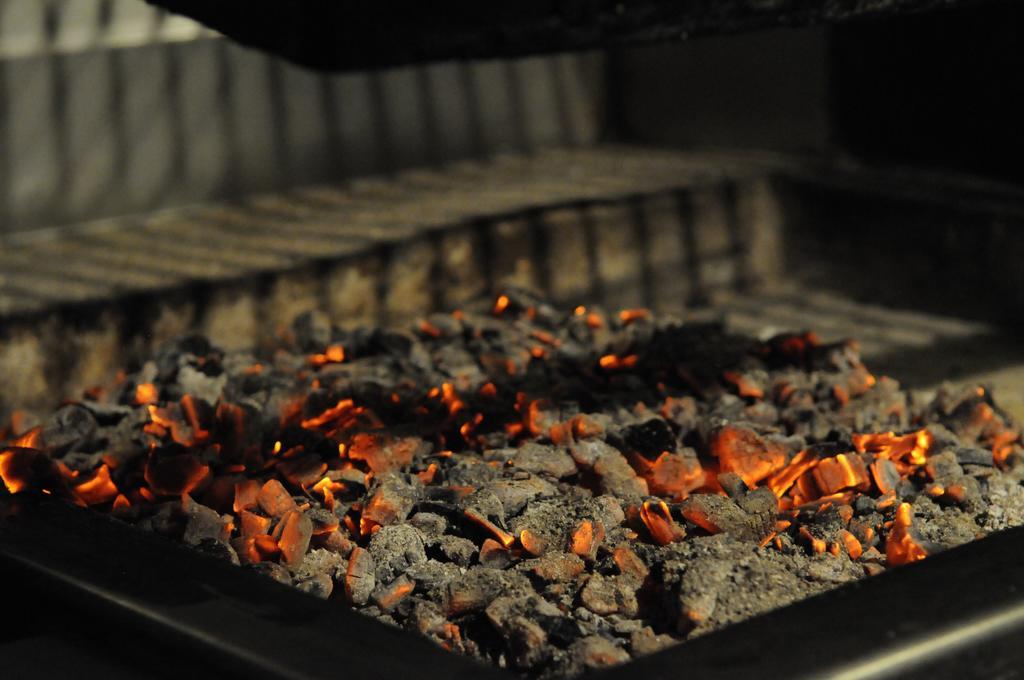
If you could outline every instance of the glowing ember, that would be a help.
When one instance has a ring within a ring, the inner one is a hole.
[[[102,464],[92,478],[74,487],[74,492],[88,505],[97,505],[113,501],[120,493],[110,477],[110,469],[106,464]]]
[[[927,454],[932,442],[932,435],[924,429],[919,431],[898,436],[891,432],[880,434],[854,434],[852,440],[858,452],[869,452],[879,458],[906,463],[917,466],[924,465],[927,460]]]
[[[621,357],[614,355],[606,355],[599,358],[599,363],[600,367],[609,371],[634,368],[637,364],[639,359],[638,355],[629,355]]]
[[[911,534],[911,527],[913,519],[913,509],[909,503],[900,503],[894,521],[886,542],[886,558],[889,564],[896,566],[923,559],[929,555],[924,547],[919,544]]]
[[[646,501],[641,505],[640,515],[653,540],[661,546],[675,541],[682,540],[685,536],[685,532],[674,522],[666,502],[660,501]]]
[[[751,430],[729,426],[725,426],[712,433],[709,445],[710,453],[718,458],[722,471],[737,473],[749,487],[753,487],[758,483],[786,464],[786,453],[782,446],[764,439]]]
[[[314,354],[309,357],[309,363],[314,366],[323,366],[329,364],[344,362],[346,357],[345,351],[343,345],[331,345],[322,353]]]
[[[134,404],[141,405],[154,404],[158,402],[159,396],[156,387],[151,383],[141,383],[136,386],[134,397]]]

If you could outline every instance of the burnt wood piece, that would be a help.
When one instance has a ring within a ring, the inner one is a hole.
[[[643,0],[631,3],[614,0],[532,0],[521,2],[480,2],[472,0],[447,0],[441,3],[425,3],[406,0],[379,0],[375,2],[308,0],[147,0],[154,4],[192,17],[242,43],[278,54],[303,65],[326,70],[345,70],[391,66],[426,61],[511,56],[593,48],[618,44],[679,40],[691,37],[779,26],[795,26],[826,22],[838,22],[861,17],[924,11],[977,4],[985,0],[771,0]]]
[[[21,574],[18,583],[43,597],[57,597],[63,611],[76,613],[83,625],[117,634],[124,645],[155,645],[177,651],[206,678],[213,667],[221,677],[314,679],[323,678],[417,677],[426,680],[456,678],[480,680],[510,678],[509,674],[449,653],[416,636],[385,625],[347,609],[294,591],[290,588],[107,517],[102,517],[48,498],[23,495],[18,497],[0,496],[0,563],[6,572]]]
[[[436,648],[418,638],[291,590],[112,520],[48,499],[26,496],[0,498],[0,564],[26,577],[21,583],[45,588],[92,617],[89,625],[117,624],[124,635],[150,638],[225,670],[229,677],[335,678],[339,667],[350,677],[384,677],[403,672],[417,678],[512,678],[509,673],[479,665]],[[596,677],[678,678],[682,668],[690,678],[762,677],[783,667],[790,677],[1012,677],[1024,662],[1024,649],[1017,641],[1024,630],[1024,527],[1002,532],[865,581],[851,584],[592,676]],[[767,650],[785,650],[783,658]]]

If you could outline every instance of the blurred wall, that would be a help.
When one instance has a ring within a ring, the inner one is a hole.
[[[186,19],[162,14],[140,0],[0,0],[0,233],[132,213],[256,191],[313,183],[533,148],[592,144],[602,133],[604,105],[604,57],[596,53],[515,60],[421,66],[369,73],[322,76],[227,42]]]
[[[681,43],[618,49],[612,56],[612,112],[619,135],[628,140],[691,148],[754,148],[804,152],[828,151],[832,140],[830,117],[830,29],[823,27],[779,29],[712,38],[703,38]]]

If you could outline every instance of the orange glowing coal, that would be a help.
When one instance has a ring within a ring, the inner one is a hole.
[[[661,453],[655,461],[651,462],[641,456],[635,456],[630,460],[638,474],[647,481],[649,490],[653,494],[681,500],[691,492],[706,484],[707,476],[699,461],[695,458],[688,458],[676,453],[666,452]]]
[[[765,391],[753,383],[746,377],[740,373],[735,371],[725,371],[722,378],[736,387],[738,395],[742,397],[757,399],[762,399]]]
[[[674,522],[668,506],[663,500],[648,500],[643,502],[640,509],[640,516],[652,539],[660,545],[665,545],[685,538],[685,531]]]
[[[18,447],[11,447],[0,450],[0,476],[7,490],[12,494],[19,493],[31,488],[33,480],[31,469],[35,458],[39,454],[33,449]]]
[[[766,483],[776,496],[781,498],[801,476],[815,467],[818,463],[818,459],[810,452],[805,450],[796,454],[786,467],[771,476]]]
[[[867,468],[861,458],[854,454],[839,454],[833,457],[821,459],[812,472],[814,479],[823,495],[830,495],[849,488],[858,488],[866,491],[870,483]]]
[[[465,402],[459,396],[451,383],[443,383],[441,387],[441,399],[448,407],[449,415],[454,415],[465,408]]]
[[[715,430],[709,440],[710,453],[718,459],[722,472],[736,472],[747,486],[753,488],[761,481],[784,466],[787,461],[786,450],[780,445],[765,439],[753,431],[748,429],[726,425]]]
[[[909,503],[900,503],[896,515],[886,541],[886,558],[889,565],[901,565],[920,560],[928,556],[928,551],[911,535],[911,529],[913,518],[913,509]]]
[[[40,449],[42,446],[42,426],[36,426],[23,434],[13,439],[9,444],[10,446],[31,449]]]
[[[639,361],[639,357],[634,354],[627,355],[622,357],[612,354],[601,356],[598,362],[600,367],[605,370],[610,371],[627,369],[635,367]]]
[[[571,541],[571,548],[572,552],[581,557],[586,557],[590,555],[595,543],[595,525],[589,520],[583,520],[573,533]]]
[[[927,454],[933,442],[933,436],[926,430],[919,431],[897,436],[893,432],[873,434],[853,434],[852,440],[857,451],[870,453],[876,457],[917,466],[921,466],[927,463]]]
[[[300,421],[303,428],[320,428],[342,418],[348,416],[355,415],[356,408],[352,399],[341,399],[332,407],[326,410],[317,416]]]
[[[338,344],[328,346],[324,353],[317,353],[312,355],[308,358],[308,362],[314,366],[323,366],[328,364],[341,363],[345,361],[346,356],[345,351],[343,346]]]
[[[110,470],[107,464],[101,464],[91,479],[75,486],[74,491],[82,501],[91,506],[113,501],[119,494],[118,489],[113,482],[110,476]]]
[[[628,325],[637,321],[650,318],[651,314],[650,310],[645,308],[638,308],[634,309],[628,309],[620,311],[619,316],[620,322],[624,325]]]
[[[138,384],[135,389],[134,398],[134,404],[139,405],[156,404],[160,398],[155,384],[146,382]]]

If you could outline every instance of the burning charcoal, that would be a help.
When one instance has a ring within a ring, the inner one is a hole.
[[[507,546],[511,544],[513,539],[506,529],[504,507],[496,495],[488,489],[479,489],[464,497],[459,504],[466,519],[489,532],[492,536]]]
[[[280,482],[275,479],[271,479],[262,486],[257,496],[258,505],[267,515],[277,518],[297,509],[295,501]]]
[[[414,437],[410,437],[394,440],[389,438],[365,434],[358,434],[353,439],[348,449],[349,458],[365,462],[375,474],[383,474],[401,469],[408,466],[415,457],[425,455],[431,451],[431,445],[421,439]]]
[[[232,508],[235,513],[240,513],[247,510],[254,510],[258,505],[258,499],[261,488],[260,483],[256,480],[243,480],[235,484],[234,499]]]
[[[377,526],[386,526],[406,518],[409,514],[420,496],[420,487],[406,480],[405,476],[395,473],[390,473],[377,478],[376,482],[372,489],[370,497],[363,510],[362,516],[363,520]]]
[[[421,534],[414,527],[404,524],[383,527],[372,536],[367,550],[373,557],[376,567],[375,576],[378,583],[390,583],[407,570],[410,566],[426,561],[425,545]]]
[[[885,459],[877,459],[870,467],[872,477],[878,490],[884,494],[894,493],[901,480],[899,472],[895,465],[892,461]]]
[[[586,560],[592,561],[596,558],[597,552],[605,536],[604,524],[598,520],[583,519],[579,522],[573,531],[570,543],[570,548],[573,553]]]
[[[886,540],[886,557],[887,565],[897,566],[925,558],[928,554],[920,539],[912,528],[913,518],[913,507],[908,503],[900,503],[896,515]]]
[[[759,541],[767,535],[774,520],[775,499],[769,490],[768,495],[773,498],[764,503],[758,503],[765,497],[762,493],[747,503],[758,510],[757,515],[745,511],[731,499],[710,494],[701,494],[689,497],[680,506],[684,517],[709,533],[714,534],[726,533],[738,539],[753,542]]]
[[[396,607],[400,602],[413,592],[416,583],[411,579],[403,575],[386,586],[379,588],[372,593],[372,598],[375,604],[383,611],[389,611]]]
[[[41,428],[25,431],[25,422],[0,427],[0,477],[9,492],[47,491],[230,560],[323,599],[338,585],[343,600],[363,613],[427,636],[440,646],[545,678],[576,674],[643,654],[1007,527],[1024,524],[1024,445],[1020,430],[982,388],[939,389],[931,401],[909,397],[894,380],[871,376],[851,343],[822,344],[812,333],[786,334],[764,343],[726,333],[720,325],[661,320],[646,310],[560,312],[532,294],[514,290],[479,308],[430,317],[411,332],[366,328],[342,332],[314,313],[301,317],[271,351],[223,353],[198,336],[168,343],[99,401],[64,405]]]
[[[262,534],[269,534],[273,519],[244,510],[239,513],[239,519],[241,535],[246,537],[250,537]]]
[[[642,459],[637,459],[634,464],[647,483],[651,494],[675,498],[682,497],[705,483],[705,474],[694,449],[685,448],[677,453],[665,451],[652,462]]]
[[[500,543],[492,539],[485,539],[479,551],[478,560],[482,566],[497,569],[504,569],[511,561],[511,557],[507,548]]]
[[[638,477],[621,452],[600,440],[592,439],[574,442],[570,446],[570,450],[577,465],[587,468],[595,474],[600,481],[601,492],[627,498],[633,498],[648,494],[647,483]]]
[[[629,548],[624,546],[620,546],[613,551],[613,560],[620,575],[631,580],[636,585],[642,584],[649,574],[649,570],[645,563]]]
[[[240,536],[231,539],[230,544],[242,565],[251,565],[261,563],[262,557],[255,545],[255,537],[251,536]]]
[[[235,565],[240,565],[240,560],[238,555],[230,545],[222,540],[214,538],[204,538],[194,544],[194,548],[199,552],[221,560],[227,561]]]
[[[295,587],[301,591],[318,598],[327,600],[332,593],[334,584],[331,578],[325,574],[318,574],[309,578],[295,581]]]
[[[628,582],[616,577],[610,577],[599,574],[593,574],[587,580],[580,594],[580,601],[587,609],[596,614],[603,616],[617,613],[629,617],[637,616],[638,610],[635,589],[629,586]]]
[[[42,432],[42,437],[47,447],[55,456],[59,456],[68,451],[79,447],[90,440],[96,431],[98,426],[95,418],[91,412],[82,406],[71,404],[62,407],[51,416],[44,425]]]
[[[348,568],[345,577],[345,597],[351,603],[357,605],[366,604],[375,588],[376,584],[376,565],[370,551],[355,547],[349,557]]]
[[[634,656],[641,656],[653,653],[664,649],[677,643],[678,641],[670,635],[664,634],[655,634],[651,628],[648,626],[634,632],[630,636],[630,650]]]
[[[577,473],[576,465],[570,455],[563,449],[559,447],[528,442],[519,448],[510,450],[506,449],[502,451],[513,467],[536,474],[546,474],[556,479],[570,476]]]
[[[738,473],[748,487],[752,487],[787,463],[787,453],[783,446],[762,437],[752,430],[736,426],[726,425],[713,430],[709,436],[708,447],[711,454],[718,458],[722,471]]]
[[[313,531],[313,524],[309,517],[300,511],[296,510],[288,513],[280,519],[281,532],[278,541],[278,545],[281,551],[283,561],[288,565],[294,567],[301,563],[309,546]]]
[[[824,495],[831,495],[848,488],[859,488],[866,491],[869,483],[868,471],[861,457],[853,454],[849,455],[839,453],[832,457],[818,459],[818,465],[811,471],[817,486]]]

